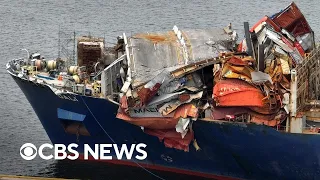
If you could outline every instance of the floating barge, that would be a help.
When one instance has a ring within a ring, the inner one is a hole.
[[[271,16],[265,16],[250,29],[248,23],[244,23],[246,38],[237,44],[238,37],[231,24],[225,28],[181,30],[176,25],[169,32],[142,33],[128,37],[124,34],[118,37],[116,47],[106,47],[100,38],[82,37],[78,38],[78,63],[73,65],[68,59],[45,60],[38,54],[30,54],[27,59],[16,59],[7,63],[7,70],[21,89],[32,106],[52,142],[56,144],[66,144],[75,143],[79,144],[78,152],[83,152],[83,144],[88,144],[92,147],[96,144],[129,144],[143,143],[147,144],[148,158],[140,162],[127,159],[106,161],[112,163],[136,166],[219,179],[315,179],[320,176],[320,149],[319,122],[314,120],[310,121],[306,117],[314,116],[309,110],[318,106],[320,68],[319,64],[320,48],[315,42],[313,31],[295,3],[291,3],[286,9]]]

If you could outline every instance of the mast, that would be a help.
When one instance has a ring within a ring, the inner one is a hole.
[[[61,44],[60,37],[60,25],[59,23],[58,37],[58,58],[60,58],[60,48]]]
[[[75,29],[74,31],[73,34],[73,65],[76,65],[77,63],[75,59],[75,51],[76,41],[75,43],[76,39],[75,37],[76,37]]]

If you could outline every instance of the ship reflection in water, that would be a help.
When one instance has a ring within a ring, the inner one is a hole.
[[[40,172],[35,176],[47,177],[81,179],[120,179],[125,180],[138,179],[153,180],[160,179],[155,176],[150,173],[152,173],[164,179],[172,179],[177,180],[181,179],[186,180],[206,180],[206,178],[199,177],[173,173],[160,171],[148,170],[148,172],[141,168],[137,167],[133,167],[120,165],[116,165],[102,162],[88,161],[78,161],[64,160],[62,161],[56,161],[46,167]]]

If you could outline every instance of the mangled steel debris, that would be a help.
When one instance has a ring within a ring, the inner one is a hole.
[[[133,74],[134,78],[132,83],[133,89],[147,82],[165,70],[172,71],[177,70],[187,65],[193,65],[191,64],[201,63],[201,61],[219,57],[219,53],[223,51],[227,51],[234,46],[237,38],[237,34],[228,34],[222,29],[212,29],[204,30],[200,29],[192,30],[179,30],[175,25],[173,30],[168,32],[148,33],[135,35],[128,40],[128,47],[130,54],[132,76]]]
[[[143,127],[145,133],[159,137],[166,146],[188,151],[189,145],[194,138],[194,133],[192,129],[192,123],[201,118],[230,121],[237,121],[275,126],[281,124],[289,114],[289,105],[291,70],[298,64],[303,63],[305,55],[314,49],[315,45],[313,32],[308,23],[296,5],[293,3],[284,10],[270,17],[265,16],[249,30],[248,23],[245,23],[245,31],[246,37],[236,48],[237,35],[230,25],[224,29],[202,30],[193,30],[181,31],[175,25],[172,31],[161,33],[138,34],[125,41],[127,53],[127,76],[120,95],[120,107],[117,117],[132,124]]]

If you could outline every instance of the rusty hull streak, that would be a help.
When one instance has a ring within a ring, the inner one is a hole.
[[[165,34],[158,34],[154,33],[146,34],[142,33],[144,34],[137,34],[132,37],[134,38],[139,38],[148,40],[154,43],[154,44],[161,43],[176,43],[176,37],[174,33],[173,32],[169,32]]]
[[[244,127],[244,128],[248,127],[248,124],[246,123],[241,122],[227,121],[216,120],[207,118],[200,118],[196,120],[201,121],[203,121],[211,123],[222,124],[228,124],[234,126]]]

